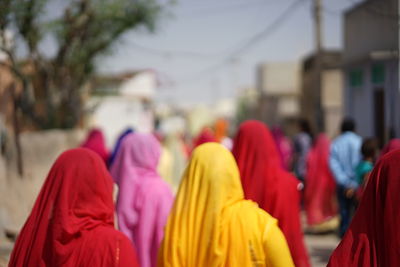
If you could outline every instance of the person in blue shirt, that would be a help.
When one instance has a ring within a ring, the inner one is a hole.
[[[339,234],[342,237],[346,231],[351,221],[351,212],[353,208],[353,196],[355,191],[359,185],[357,181],[355,170],[361,159],[361,152],[362,138],[355,133],[356,124],[351,118],[345,118],[342,123],[341,128],[341,135],[334,140],[331,146],[329,165],[337,184],[337,194],[339,206],[340,219]]]

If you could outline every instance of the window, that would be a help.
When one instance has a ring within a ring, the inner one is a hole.
[[[375,85],[379,84],[383,84],[385,80],[385,68],[384,64],[380,63],[378,63],[372,65],[372,71],[371,82]]]
[[[353,87],[358,87],[362,86],[363,82],[363,73],[361,69],[352,69],[354,70],[350,70],[349,75],[349,86],[355,88]]]

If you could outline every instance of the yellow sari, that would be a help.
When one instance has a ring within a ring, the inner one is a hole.
[[[236,163],[231,153],[221,145],[214,143],[206,143],[194,150],[191,160],[185,172],[171,213],[165,231],[164,239],[159,252],[158,267],[199,266],[211,267],[218,266],[238,266],[242,267],[253,266],[276,266],[289,267],[294,266],[284,237],[277,225],[277,220],[261,209],[253,202],[245,200]]]

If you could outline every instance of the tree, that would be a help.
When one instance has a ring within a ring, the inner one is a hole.
[[[16,98],[16,104],[25,123],[29,123],[34,127],[39,129],[58,128],[72,128],[78,125],[83,113],[82,100],[82,90],[85,84],[95,71],[95,59],[100,55],[106,53],[119,38],[129,30],[144,27],[151,31],[153,31],[164,7],[155,0],[70,0],[61,16],[55,19],[43,21],[43,15],[51,0],[0,0],[0,50],[7,55],[8,60],[0,63],[8,67],[22,89]],[[17,60],[15,47],[7,43],[6,32],[12,29],[17,40],[26,46],[27,56],[22,62]],[[55,40],[57,45],[57,52],[51,57],[40,51],[43,40],[49,36]]]

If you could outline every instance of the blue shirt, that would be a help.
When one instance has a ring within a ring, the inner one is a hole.
[[[356,180],[355,170],[357,166],[361,160],[361,152],[362,138],[356,134],[352,132],[345,132],[335,139],[331,147],[329,163],[332,172],[337,184],[343,186],[347,188],[357,188],[358,184]]]

